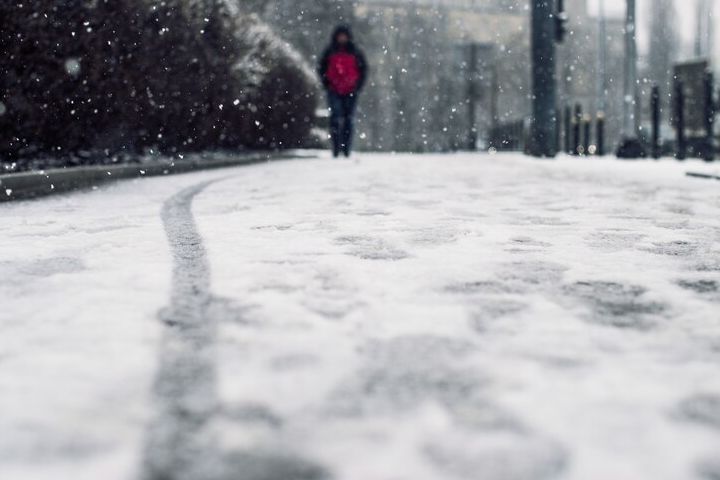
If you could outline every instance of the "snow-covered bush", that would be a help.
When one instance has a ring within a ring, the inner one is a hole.
[[[0,2],[0,122],[0,158],[8,159],[48,154],[61,155],[81,151],[138,151],[152,147],[165,152],[244,147],[281,148],[300,146],[310,131],[316,100],[317,84],[312,72],[295,52],[256,18],[241,14],[230,0],[44,0],[40,2],[12,1]]]
[[[267,25],[263,23],[255,16],[244,17],[239,14],[233,17],[243,19],[237,30],[240,34],[240,42],[244,45],[251,45],[233,66],[235,71],[246,76],[243,83],[248,101],[240,102],[240,111],[244,113],[245,124],[242,131],[249,134],[243,143],[249,146],[260,148],[264,147],[281,148],[299,146],[298,139],[308,140],[313,123],[317,101],[316,95],[320,90],[316,74],[298,52],[285,41],[276,36]]]

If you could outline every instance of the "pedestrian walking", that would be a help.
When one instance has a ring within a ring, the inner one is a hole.
[[[331,113],[331,132],[333,155],[336,159],[342,152],[347,158],[351,155],[352,148],[354,116],[358,95],[365,82],[367,73],[367,67],[364,55],[355,45],[350,27],[344,25],[336,28],[333,34],[331,43],[322,56],[319,71],[322,81],[328,95],[329,108]]]

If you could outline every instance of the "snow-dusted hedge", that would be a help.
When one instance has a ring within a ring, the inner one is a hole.
[[[0,159],[13,159],[46,154],[61,155],[81,151],[139,151],[153,147],[166,152],[227,148],[281,148],[298,146],[308,137],[316,102],[317,80],[301,58],[255,17],[241,14],[231,0],[45,0],[41,1],[11,0],[0,2],[0,128]]]

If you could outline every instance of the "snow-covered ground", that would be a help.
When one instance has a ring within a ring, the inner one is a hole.
[[[717,480],[720,476],[720,183],[684,177],[685,170],[713,171],[715,167],[699,164],[581,160],[537,161],[514,155],[395,156],[367,155],[359,161],[303,160],[115,184],[95,191],[0,206],[0,479],[5,480],[305,480],[321,478],[343,480]]]

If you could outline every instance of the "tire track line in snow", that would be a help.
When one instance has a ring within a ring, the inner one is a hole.
[[[210,286],[211,271],[203,241],[192,213],[192,201],[208,187],[228,177],[223,177],[186,188],[165,202],[161,215],[173,258],[172,292],[169,306],[160,312],[159,317],[164,329],[160,347],[160,358],[153,391],[157,412],[148,429],[145,442],[140,476],[144,480],[276,480],[280,479],[317,480],[327,478],[327,471],[313,463],[286,453],[270,450],[223,452],[216,437],[217,433],[226,423],[217,391],[217,370],[216,357],[217,327],[229,313],[221,300],[212,296]],[[234,423],[230,428],[243,427]]]
[[[210,270],[205,249],[191,210],[194,198],[217,180],[200,183],[183,190],[165,202],[161,215],[173,258],[172,291],[169,305],[158,314],[164,327],[160,348],[159,366],[156,375],[153,394],[158,410],[148,432],[143,459],[143,478],[147,480],[202,479],[215,477],[211,472],[217,463],[213,457],[214,441],[208,430],[208,426],[218,407],[214,351],[217,333],[216,322],[208,315],[210,307]]]

